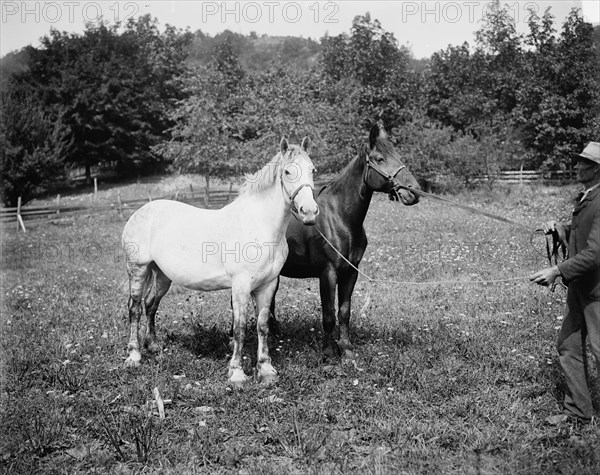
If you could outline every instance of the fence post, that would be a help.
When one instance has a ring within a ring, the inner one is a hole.
[[[21,209],[22,199],[19,195],[18,199],[17,208],[17,231],[18,231],[20,226],[22,228],[24,233],[26,233],[26,229],[21,215]]]
[[[208,185],[205,188],[204,202],[205,208],[208,208],[208,205],[210,197],[210,193]]]
[[[191,194],[191,199],[193,202],[194,198],[194,192],[193,187],[191,182],[189,185],[189,186]]]
[[[122,210],[122,205],[121,194],[120,189],[117,194],[118,204],[118,208],[119,214],[122,218],[123,217]]]
[[[227,202],[229,202],[231,201],[231,197],[233,185],[233,184],[232,180],[230,183],[228,195],[227,200]]]
[[[523,180],[523,165],[522,163],[520,167],[519,178],[519,183],[522,184]]]
[[[61,195],[57,193],[56,204],[57,207],[56,214],[60,214],[60,209]]]
[[[97,178],[94,178],[94,201],[98,201],[97,200],[98,187]]]

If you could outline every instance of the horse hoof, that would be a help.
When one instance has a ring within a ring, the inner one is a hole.
[[[277,374],[273,375],[261,376],[259,379],[260,384],[266,386],[271,386],[277,384],[279,378]]]
[[[337,345],[333,346],[335,347],[330,347],[324,348],[323,353],[323,362],[326,363],[332,363],[338,360],[341,355],[341,351]]]
[[[238,368],[230,372],[231,374],[229,380],[230,383],[234,388],[239,389],[243,388],[244,385],[248,380],[243,370]]]
[[[139,367],[140,365],[140,360],[138,359],[133,359],[130,357],[128,357],[125,362],[124,365],[125,368],[132,368]]]
[[[264,367],[258,370],[258,378],[259,382],[263,385],[269,386],[277,383],[279,378],[276,370],[271,366],[269,367]]]
[[[154,355],[160,354],[162,351],[161,347],[155,342],[154,341],[152,342],[147,344],[146,347],[148,352]]]

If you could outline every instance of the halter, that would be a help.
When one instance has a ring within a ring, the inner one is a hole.
[[[364,183],[368,186],[367,182],[368,174],[369,170],[372,169],[388,180],[390,182],[393,184],[394,189],[398,188],[399,186],[395,179],[398,173],[402,170],[406,168],[406,166],[402,165],[392,174],[386,172],[380,168],[377,164],[373,162],[369,159],[369,155],[367,153],[366,158],[366,171],[363,179]]]
[[[304,187],[309,187],[314,193],[314,187],[307,183],[302,184],[295,189],[291,194],[288,194],[284,186],[283,181],[283,170],[280,176],[280,182],[283,193],[287,196],[290,201],[290,210],[295,217],[298,218],[298,209],[294,201],[295,198],[298,194]]]

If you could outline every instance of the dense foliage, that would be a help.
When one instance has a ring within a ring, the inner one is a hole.
[[[158,159],[151,151],[151,146],[167,138],[164,132],[170,125],[167,115],[175,100],[182,97],[172,80],[184,72],[185,46],[190,40],[190,35],[168,27],[160,34],[156,21],[143,17],[135,21],[131,21],[121,30],[116,26],[88,24],[84,35],[72,35],[54,30],[42,40],[41,48],[27,47],[28,69],[16,73],[2,91],[2,135],[5,140],[1,158],[3,199],[6,203],[14,203],[20,194],[27,200],[36,189],[35,185],[56,179],[67,166],[84,167],[89,182],[91,166],[100,164],[122,171],[136,167],[147,167]],[[22,101],[23,108],[16,103]]]
[[[296,141],[309,134],[315,143],[314,157],[320,171],[336,171],[353,156],[373,121],[379,121],[392,132],[414,172],[427,187],[442,183],[446,189],[463,187],[481,174],[512,167],[564,169],[570,167],[568,152],[581,149],[587,141],[600,139],[600,96],[599,29],[584,21],[579,11],[574,9],[560,29],[548,9],[541,18],[531,12],[528,35],[519,34],[509,11],[496,0],[488,11],[473,44],[452,45],[420,63],[369,15],[355,17],[348,34],[324,37],[318,42],[310,39],[241,35],[227,31],[213,37],[199,32],[192,34],[169,27],[160,32],[156,21],[144,16],[123,26],[89,25],[82,36],[52,31],[39,48],[28,47],[21,56],[14,53],[3,59],[2,112],[0,130],[4,145],[0,154],[4,203],[14,203],[19,195],[26,200],[60,180],[66,167],[85,167],[88,180],[94,164],[121,174],[156,170],[156,165],[169,166],[175,171],[203,173],[206,177],[240,176],[272,156],[282,134]]]

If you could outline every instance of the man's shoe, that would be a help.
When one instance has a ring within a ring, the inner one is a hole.
[[[551,416],[550,416],[545,419],[546,423],[550,425],[557,426],[563,423],[569,422],[567,423],[586,425],[592,422],[593,418],[583,418],[566,414],[563,413]]]
[[[546,423],[550,425],[556,426],[569,420],[569,416],[565,414],[560,414],[556,415],[550,416],[545,419]]]

